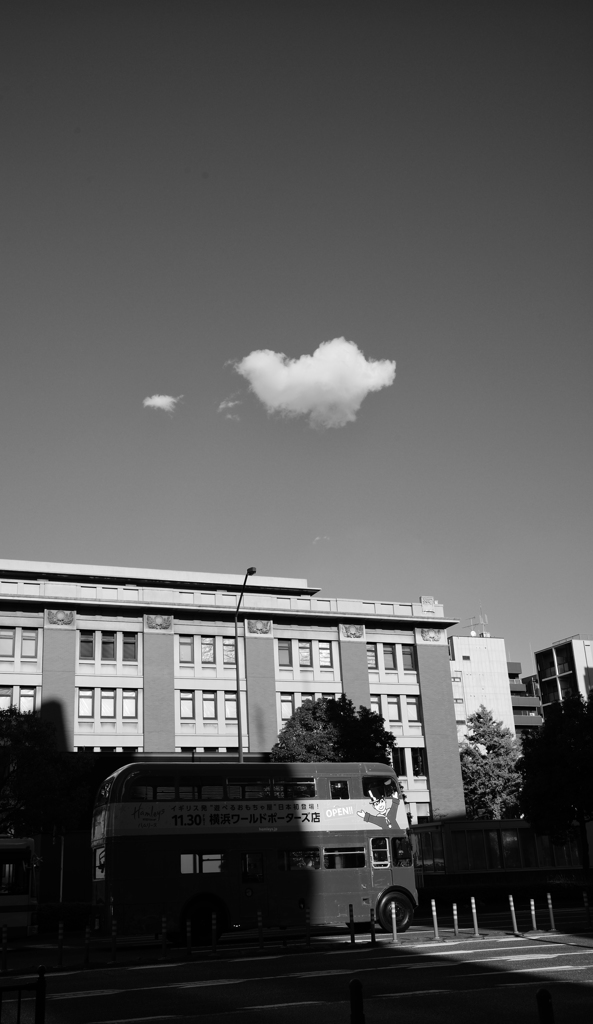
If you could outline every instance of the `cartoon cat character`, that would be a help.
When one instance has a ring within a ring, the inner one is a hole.
[[[376,795],[369,789],[368,794],[375,814],[363,811],[358,811],[357,814],[366,822],[371,822],[382,828],[390,828],[397,827],[397,812],[399,804],[399,799],[395,799],[381,795]]]

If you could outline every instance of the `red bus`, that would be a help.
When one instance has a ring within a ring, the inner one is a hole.
[[[369,921],[371,908],[381,928],[391,928],[391,903],[395,904],[398,929],[407,929],[418,901],[407,819],[401,788],[392,767],[377,763],[301,763],[297,764],[130,763],[109,776],[99,789],[93,818],[94,904],[105,928],[114,917],[122,934],[155,933],[165,915],[169,933],[184,934],[188,919],[192,923],[192,941],[201,942],[210,929],[212,912],[216,912],[219,931],[256,925],[259,911],[266,927],[303,925],[308,908],[312,925],[346,925],[352,904],[355,922]]]

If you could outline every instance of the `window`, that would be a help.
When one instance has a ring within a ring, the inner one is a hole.
[[[93,856],[94,864],[93,876],[95,880],[103,880],[105,877],[105,847],[101,847],[96,849],[93,851],[94,857]]]
[[[122,717],[125,719],[136,719],[138,716],[138,690],[124,689],[122,692]]]
[[[320,870],[320,853],[318,848],[308,848],[299,850],[278,850],[278,869],[282,871],[305,870]]]
[[[260,853],[244,853],[241,858],[242,864],[242,882],[253,882],[263,883],[263,855]]]
[[[354,847],[350,848],[328,848],[324,849],[324,867],[327,869],[338,869],[357,868],[365,866],[365,854],[364,847]]]
[[[383,644],[384,665],[386,670],[396,670],[396,665],[395,644]]]
[[[201,660],[202,664],[215,664],[215,642],[214,637],[201,637]],[[192,645],[192,662],[193,660],[193,643]],[[191,638],[183,638],[187,640]]]
[[[292,667],[292,642],[288,639],[278,639],[278,665],[284,667]]]
[[[38,633],[37,629],[29,630],[22,629],[21,648],[21,654],[22,658],[35,658],[37,655],[37,641]]]
[[[413,862],[412,851],[410,842],[407,837],[394,837],[392,840],[392,851],[393,865],[399,867],[413,867]],[[444,858],[442,850],[442,840],[437,832],[434,836],[435,850],[440,851],[438,865],[440,870],[444,870]],[[437,854],[435,851],[435,868],[437,865]]]
[[[401,722],[400,698],[396,695],[391,695],[387,697],[388,722]]]
[[[349,788],[347,780],[332,780],[330,783],[330,793],[331,799],[349,799]]]
[[[419,698],[414,696],[406,696],[407,719],[409,723],[416,723],[420,721],[419,708]]]
[[[0,710],[7,710],[11,707],[12,703],[12,687],[0,687]]]
[[[413,773],[414,777],[422,777],[427,775],[426,764],[426,751],[422,748],[411,748],[412,763]]]
[[[273,791],[274,798],[292,800],[306,798],[313,798],[316,794],[316,787],[314,778],[303,778],[301,779],[281,782],[279,781],[274,782]]]
[[[298,641],[299,659],[299,667],[312,667],[312,641]]]
[[[270,799],[272,791],[269,779],[249,779],[233,778],[227,780],[227,798],[233,800],[245,800]]]
[[[223,637],[223,664],[235,664],[236,659],[235,650],[235,642],[234,638]]]
[[[286,721],[291,718],[294,712],[294,694],[290,693],[282,693],[280,696],[281,718],[282,721]]]
[[[393,765],[395,773],[399,777],[407,777],[407,771],[405,755],[405,750],[401,748],[394,748],[392,752],[393,756]]]
[[[81,660],[94,660],[95,654],[94,655],[95,634],[91,631],[81,631],[80,636],[79,656]]]
[[[0,656],[5,657],[14,657],[14,651],[15,629],[4,629],[4,628],[0,630]]]
[[[320,667],[325,668],[331,668],[333,665],[332,650],[332,645],[331,641],[319,641],[319,659]]]
[[[27,688],[21,687],[20,692],[20,698],[19,709],[21,713],[32,713],[35,709],[35,688]]]
[[[204,874],[221,873],[224,868],[224,853],[201,853],[185,853],[180,854],[180,869],[182,874]]]
[[[375,670],[378,668],[377,653],[377,645],[374,643],[366,643],[367,659],[367,664],[369,669]]]
[[[237,694],[234,692],[224,692],[224,700],[225,720],[237,720]]]
[[[116,634],[113,632],[101,632],[101,661],[116,661]]]
[[[204,720],[217,720],[217,696],[216,692],[203,692],[202,697],[202,716]]]
[[[469,655],[463,655],[462,658],[463,661],[470,661],[471,659]]]
[[[185,635],[179,637],[179,660],[181,664],[194,664],[194,637]]]
[[[101,718],[115,718],[115,690],[111,689],[101,689],[100,708]]]
[[[370,695],[370,708],[374,713],[381,714],[381,704],[379,695]]]
[[[398,800],[397,786],[395,780],[391,777],[386,777],[379,775],[367,775],[362,778],[364,796],[372,800],[382,799],[380,798]]]
[[[180,715],[181,719],[195,719],[195,696],[194,691],[182,691],[180,693]]]
[[[92,718],[94,714],[94,689],[79,689],[78,694],[78,718]]]
[[[415,649],[413,645],[402,645],[402,657],[403,667],[405,671],[416,671],[416,664]]]
[[[136,633],[128,632],[123,632],[123,662],[138,662],[138,637]]]
[[[371,858],[373,867],[390,867],[390,862],[388,840],[384,837],[375,837],[371,839]]]

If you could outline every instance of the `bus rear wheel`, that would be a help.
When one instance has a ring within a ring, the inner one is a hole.
[[[391,907],[394,903],[396,910],[396,923],[398,931],[402,932],[407,930],[412,922],[414,912],[412,903],[402,892],[388,892],[381,900],[377,908],[377,917],[381,928],[385,931],[391,931],[392,927],[392,914]]]

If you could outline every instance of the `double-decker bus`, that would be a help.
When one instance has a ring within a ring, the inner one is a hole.
[[[208,932],[214,911],[219,932],[240,927],[255,928],[260,913],[265,927],[304,925],[307,908],[312,925],[347,925],[351,904],[355,922],[369,921],[371,908],[381,928],[391,928],[391,904],[395,904],[398,929],[405,930],[411,923],[417,899],[407,817],[400,785],[391,767],[377,763],[308,763],[240,764],[138,762],[121,768],[104,781],[97,796],[93,821],[94,905],[105,927],[115,917],[119,933],[137,934],[158,932],[163,915],[169,932],[183,934],[189,919],[194,943],[201,941]]]

